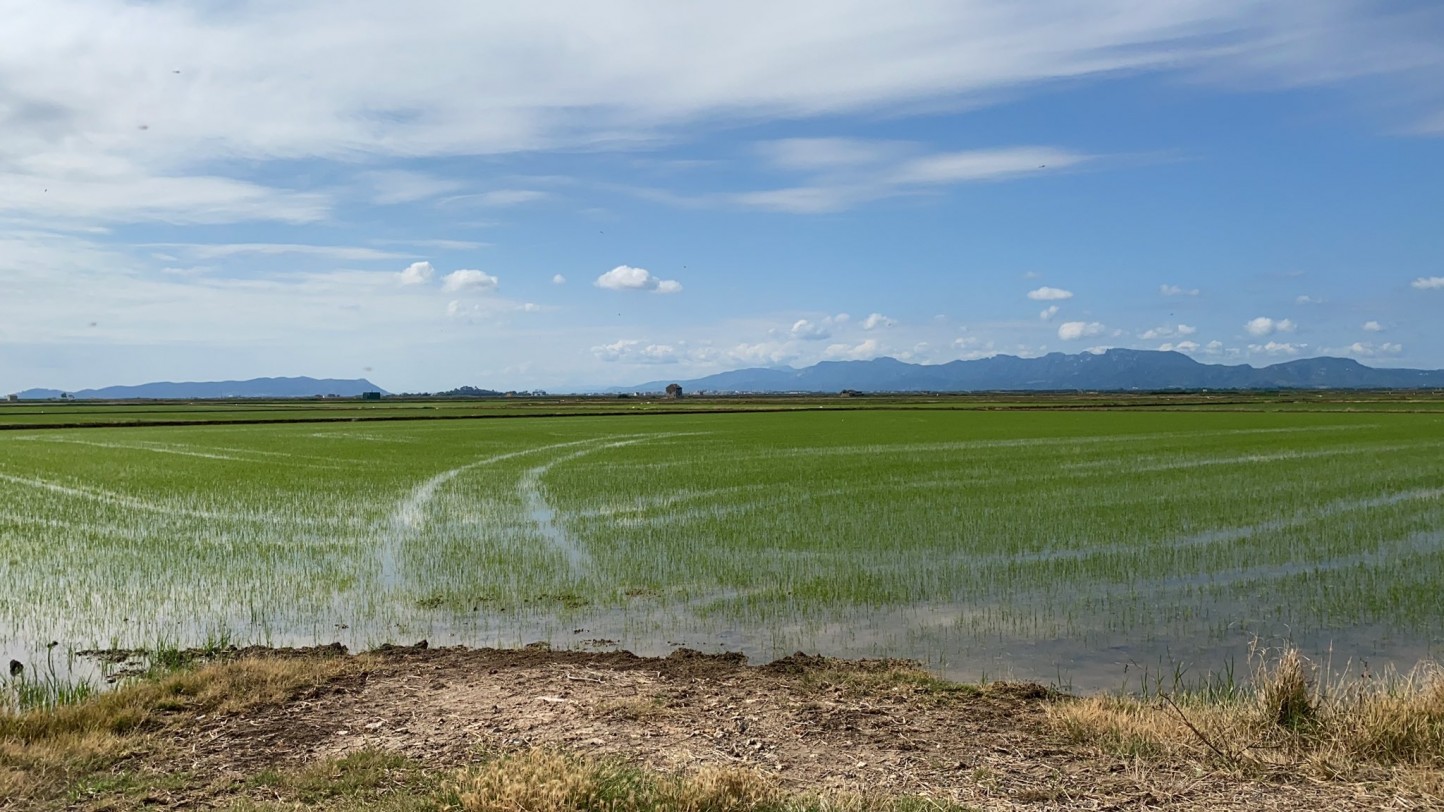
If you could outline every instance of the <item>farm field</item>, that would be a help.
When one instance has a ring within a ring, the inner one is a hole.
[[[1432,392],[1362,391],[1221,392],[1217,393],[1166,392],[1133,394],[1058,392],[1017,393],[871,394],[857,399],[828,395],[742,395],[691,397],[682,400],[608,395],[504,398],[418,398],[390,397],[372,403],[353,398],[305,400],[98,401],[25,401],[0,403],[0,431],[36,427],[80,427],[192,424],[233,424],[305,422],[350,422],[592,415],[631,415],[641,413],[702,413],[830,409],[1031,410],[1194,410],[1391,412],[1444,414],[1444,397]]]
[[[32,663],[58,651],[235,643],[379,645],[384,642],[513,646],[543,639],[563,647],[621,647],[652,655],[682,645],[705,650],[740,650],[760,659],[802,650],[841,656],[909,656],[952,678],[1023,676],[1093,691],[1183,670],[1198,676],[1242,662],[1251,637],[1290,641],[1336,665],[1409,665],[1444,648],[1444,419],[1427,404],[1411,413],[1316,411],[1026,411],[924,408],[395,421],[11,430],[0,434],[0,652]]]

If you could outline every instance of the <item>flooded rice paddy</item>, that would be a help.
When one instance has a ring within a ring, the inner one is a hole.
[[[1062,682],[1082,690],[1119,688],[1143,674],[1217,671],[1242,662],[1250,639],[1289,640],[1339,666],[1413,664],[1444,649],[1444,414],[878,411],[582,417],[430,422],[61,429],[0,432],[0,654],[33,663],[53,640],[60,650],[200,645],[222,641],[279,645],[340,641],[352,647],[415,642],[514,645],[537,641],[661,653],[676,647],[742,650],[759,660],[800,650],[838,655],[912,657],[953,678],[1016,677]]]

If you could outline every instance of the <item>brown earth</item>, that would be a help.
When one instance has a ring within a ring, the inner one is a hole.
[[[954,801],[982,809],[1262,809],[1303,810],[1425,808],[1381,789],[1285,777],[1262,779],[1212,770],[1198,763],[1129,760],[1064,740],[1045,720],[1050,704],[1072,701],[1038,685],[999,683],[970,689],[939,683],[897,661],[844,661],[798,655],[753,668],[739,655],[706,655],[682,649],[665,658],[641,658],[626,652],[553,651],[539,645],[519,650],[388,648],[353,657],[356,668],[286,703],[262,706],[236,715],[203,716],[171,734],[186,764],[155,765],[213,777],[212,787],[236,787],[262,771],[294,769],[363,750],[395,751],[441,770],[464,766],[489,753],[548,748],[584,756],[616,757],[637,765],[675,773],[709,765],[743,766],[765,772],[785,788],[804,793],[910,794]],[[189,808],[223,802],[198,786],[152,799],[159,806]]]

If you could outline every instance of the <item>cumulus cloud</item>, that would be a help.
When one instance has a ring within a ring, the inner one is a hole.
[[[970,343],[965,339],[959,339],[954,342],[954,347],[959,350],[957,356],[958,360],[975,360],[996,356],[998,352],[993,341]]]
[[[428,261],[414,262],[398,274],[402,285],[420,285],[428,283],[434,276],[436,270]]]
[[[794,323],[789,331],[792,337],[801,340],[823,340],[830,337],[830,332],[824,325],[818,324],[807,319],[800,319]]]
[[[1421,277],[1417,278],[1411,283],[1412,287],[1421,290],[1440,289],[1444,289],[1444,277],[1435,276],[1433,277]]]
[[[1378,320],[1371,320],[1365,322],[1362,326],[1362,330],[1370,332],[1381,332],[1385,329]]]
[[[621,265],[599,276],[594,283],[597,287],[617,291],[649,291],[663,294],[676,293],[682,290],[681,284],[674,280],[664,280],[655,276],[649,271],[643,268]]]
[[[1067,340],[1073,340],[1100,335],[1107,329],[1102,323],[1075,321],[1062,323],[1059,327],[1057,333],[1060,339]]]
[[[1059,311],[1059,306],[1055,305],[1050,305],[1050,306],[1039,312],[1039,318],[1044,321],[1051,320]]]
[[[1293,332],[1297,326],[1291,320],[1287,319],[1276,320],[1272,318],[1260,316],[1251,320],[1244,325],[1244,329],[1251,335],[1258,337],[1268,336],[1276,332]]]
[[[1178,285],[1166,284],[1160,285],[1160,294],[1164,296],[1174,297],[1179,296],[1199,296],[1201,291],[1198,288],[1186,289]]]
[[[1376,344],[1365,342],[1355,342],[1346,349],[1348,353],[1355,356],[1370,358],[1386,356],[1395,356],[1401,354],[1404,348],[1400,343],[1386,342]]]
[[[1323,304],[1323,299],[1315,297],[1306,294],[1304,295],[1297,296],[1295,300],[1297,304],[1303,305],[1316,304]]]
[[[1173,326],[1165,325],[1149,329],[1140,334],[1140,338],[1146,340],[1152,340],[1160,338],[1168,338],[1192,335],[1197,332],[1197,328],[1193,326],[1184,324]]]
[[[752,344],[742,343],[735,346],[725,354],[727,359],[735,363],[751,366],[755,365],[774,366],[786,363],[796,357],[782,342],[760,342]]]
[[[1162,344],[1157,348],[1161,351],[1176,351],[1186,353],[1191,353],[1199,350],[1200,346],[1195,342],[1186,340],[1175,343],[1166,343]]]
[[[841,343],[829,345],[823,354],[828,358],[833,359],[856,360],[866,360],[876,357],[880,354],[880,345],[876,339],[867,339],[855,345]]]
[[[1280,355],[1294,356],[1298,354],[1308,345],[1270,341],[1265,344],[1251,344],[1248,348],[1250,352],[1257,354]]]
[[[559,273],[553,276],[551,280],[553,284],[558,285],[562,285],[566,284],[567,280],[565,276]]]
[[[864,330],[872,330],[881,327],[891,327],[895,325],[896,321],[879,313],[872,313],[861,323]]]
[[[446,275],[443,279],[442,287],[445,292],[489,292],[495,290],[499,284],[497,277],[479,270],[469,269],[461,269]]]
[[[648,344],[638,340],[622,339],[610,344],[591,347],[591,351],[595,357],[606,362],[640,364],[670,364],[680,361],[678,349],[669,344]]]
[[[1028,292],[1027,296],[1029,299],[1041,301],[1066,300],[1073,297],[1073,292],[1058,288],[1045,286]]]

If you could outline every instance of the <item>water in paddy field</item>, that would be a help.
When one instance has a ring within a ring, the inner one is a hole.
[[[1195,682],[1213,673],[1247,674],[1250,645],[1293,645],[1339,672],[1411,665],[1444,649],[1444,421],[1432,415],[850,413],[378,424],[374,427],[254,426],[9,432],[0,437],[0,578],[11,587],[0,600],[0,656],[67,672],[71,650],[219,644],[306,645],[338,641],[356,650],[387,642],[511,646],[546,640],[557,646],[664,654],[677,647],[741,651],[757,662],[801,650],[846,657],[908,657],[951,679],[1030,679],[1083,691],[1133,689],[1164,674]]]

